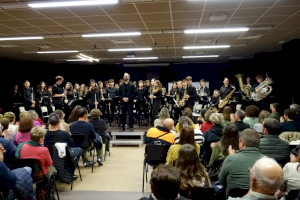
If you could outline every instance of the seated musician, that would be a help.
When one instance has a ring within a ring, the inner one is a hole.
[[[203,79],[201,79],[200,82],[198,93],[198,94],[200,98],[200,103],[205,104],[207,104],[209,101],[211,95],[210,92],[209,88],[205,86],[206,81]]]
[[[219,105],[217,104],[219,104],[221,99],[220,92],[218,90],[214,90],[214,93],[212,97],[210,102],[211,106],[215,106],[215,107]]]

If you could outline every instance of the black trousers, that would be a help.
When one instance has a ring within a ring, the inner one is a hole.
[[[114,114],[116,109],[116,106],[118,102],[117,100],[112,100],[112,103],[111,101],[110,105],[111,106],[107,105],[107,117],[110,123],[112,123],[114,118]],[[110,110],[110,112],[108,111]],[[110,109],[109,108],[110,106]]]
[[[101,118],[106,119],[107,117],[106,110],[107,112],[107,105],[105,101],[101,101],[100,104],[100,109],[102,114]]]
[[[123,103],[122,105],[121,103],[122,118],[121,116],[122,122],[122,126],[123,130],[125,128],[126,120],[126,115],[128,111],[129,117],[129,127],[132,128],[133,128],[133,103]]]
[[[140,120],[141,118],[141,113],[144,112],[144,115],[145,119],[149,119],[148,107],[148,103],[147,105],[146,102],[141,100],[137,100],[135,104],[135,106],[137,113],[137,119]]]
[[[161,105],[161,102],[159,101],[154,101],[153,107],[152,110],[152,120],[154,121],[155,120],[159,109]]]

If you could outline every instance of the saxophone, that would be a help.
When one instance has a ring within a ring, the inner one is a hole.
[[[238,79],[239,84],[240,88],[243,93],[243,100],[252,100],[251,90],[251,86],[250,84],[244,85],[243,80],[243,74],[237,74],[239,75],[235,75]]]
[[[221,109],[226,105],[230,103],[230,101],[229,96],[233,96],[232,95],[235,90],[235,87],[232,86],[233,90],[222,100],[223,102],[217,106],[219,107],[217,108]]]
[[[186,102],[188,99],[186,96],[187,94],[187,88],[186,90],[185,88],[184,93],[180,106],[183,107],[185,106]]]

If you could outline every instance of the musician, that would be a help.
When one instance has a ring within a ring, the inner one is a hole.
[[[120,85],[119,92],[118,96],[120,97],[122,114],[122,126],[120,130],[120,132],[125,130],[126,116],[128,110],[129,118],[129,126],[131,133],[133,130],[133,105],[135,96],[134,87],[133,83],[129,82],[130,78],[130,76],[128,73],[124,73],[123,79],[124,77],[124,83]]]
[[[140,120],[141,118],[141,113],[144,112],[144,115],[145,119],[149,119],[148,106],[148,100],[146,100],[150,97],[148,97],[148,93],[147,89],[143,87],[143,82],[141,79],[138,83],[138,89],[136,91],[136,98],[137,100],[135,106],[138,114],[137,115],[137,119]]]
[[[72,83],[71,82],[67,82],[65,86],[65,88],[64,92],[66,95],[64,99],[64,108],[65,118],[67,119],[69,116],[73,108],[73,106],[75,102],[75,95]]]
[[[23,103],[25,110],[30,110],[35,109],[35,97],[34,92],[32,86],[30,89],[30,82],[27,80],[26,79],[24,83],[23,96]]]
[[[186,77],[186,82],[187,86],[186,91],[187,89],[186,96],[187,99],[184,107],[188,107],[192,109],[192,111],[197,97],[197,94],[196,89],[193,85],[192,87],[192,78],[193,77],[190,76]]]
[[[221,98],[219,90],[214,90],[214,93],[212,97],[210,102],[211,106],[213,106],[217,107],[219,105]]]
[[[175,97],[175,99],[178,105],[181,103],[180,102],[180,101],[183,95],[182,81],[178,81],[177,84],[177,91]],[[181,107],[177,107],[177,105],[175,104],[173,104],[174,114],[175,121],[176,120],[178,120],[181,115]]]
[[[268,110],[269,108],[269,104],[270,106],[271,100],[266,98],[268,97],[264,94],[262,94],[259,96],[263,99],[261,100],[253,103],[256,105],[261,109],[259,110]],[[257,80],[258,84],[254,84],[251,90],[253,92],[260,92],[260,89],[255,89],[259,86],[264,82],[265,78],[263,75],[258,75],[254,78]]]
[[[109,86],[110,87],[106,88],[106,92],[111,100],[112,100],[108,106],[110,106],[110,112],[108,112],[108,118],[110,125],[113,121],[114,114],[115,112],[115,108],[118,102],[118,99],[116,98],[118,95],[118,88],[117,90],[114,86],[114,81],[115,80],[111,79],[109,81]]]
[[[167,101],[166,97],[167,95],[166,89],[164,86],[162,89],[161,105],[164,107],[165,106]]]
[[[13,113],[15,113],[17,117],[16,120],[20,119],[18,118],[19,116],[19,111],[18,107],[22,105],[23,103],[23,99],[21,94],[18,88],[18,85],[15,85],[14,88],[14,95],[12,99],[12,107],[13,105],[12,109]]]
[[[171,96],[174,96],[177,92],[177,83],[175,80],[172,85],[172,87],[169,92],[170,97]]]
[[[247,85],[250,85],[251,87],[251,77],[247,77],[246,79]]]
[[[229,86],[229,80],[228,78],[224,78],[223,84],[225,84],[221,87],[220,91],[221,99],[223,99],[232,91],[232,87]]]
[[[37,102],[37,106],[39,109],[36,109],[36,110],[40,117],[42,113],[41,111],[40,108],[42,106],[46,106],[48,110],[48,113],[50,113],[51,101],[50,96],[51,98],[51,95],[49,91],[47,90],[46,83],[43,81],[42,80],[38,86],[38,89],[36,90],[35,97],[36,97],[35,101]],[[51,110],[52,112],[52,109]]]
[[[152,121],[154,124],[154,120],[155,120],[159,109],[161,105],[162,90],[160,89],[162,89],[162,85],[160,81],[159,80],[155,80],[153,85],[153,89],[152,92],[153,92],[149,97],[153,102],[152,117]]]
[[[95,108],[98,109],[100,108],[99,105],[100,100],[101,102],[100,98],[99,89],[96,84],[96,81],[93,79],[91,79],[90,82],[90,86],[86,97],[88,105],[89,110],[91,110]]]
[[[80,87],[78,95],[79,95],[78,97],[78,101],[77,105],[79,105],[83,107],[87,107],[86,99],[87,93],[85,84],[81,84]]]
[[[101,117],[107,119],[107,115],[106,112],[108,107],[107,104],[108,104],[106,100],[108,97],[108,95],[104,87],[104,85],[102,81],[97,82],[99,83],[99,87],[100,103],[100,109],[103,116]]]
[[[203,79],[200,80],[200,85],[198,86],[200,86],[198,90],[198,95],[200,99],[200,103],[205,104],[209,103],[210,97],[211,96],[209,88],[207,88],[205,84],[207,82]]]
[[[62,84],[64,80],[65,79],[61,76],[56,76],[56,82],[53,86],[52,95],[53,93],[52,99],[53,97],[53,105],[55,106],[55,110],[59,110],[57,109],[63,110],[63,100],[66,95],[64,92],[64,90],[62,86]]]
[[[109,81],[105,81],[104,84],[106,89],[107,88],[109,87]]]
[[[75,100],[78,100],[79,98],[79,93],[80,87],[78,83],[77,82],[74,86],[74,94]]]
[[[150,89],[151,84],[149,80],[146,80],[144,83],[146,89],[149,91]]]

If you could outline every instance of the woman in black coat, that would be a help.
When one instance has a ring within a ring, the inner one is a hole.
[[[160,89],[162,89],[162,85],[160,81],[158,80],[156,80],[154,84],[154,89],[153,87],[152,94],[148,97],[153,100],[152,118],[152,122],[154,122],[154,120],[155,120],[159,109],[161,105],[162,90]]]

